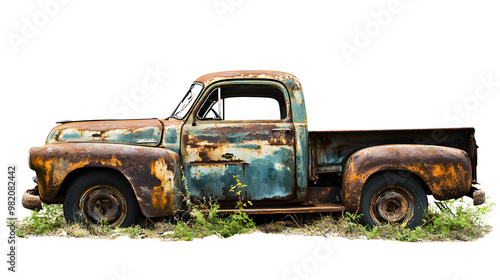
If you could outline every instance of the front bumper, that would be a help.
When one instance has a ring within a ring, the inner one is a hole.
[[[28,190],[23,194],[22,199],[22,203],[23,207],[32,210],[41,210],[42,208],[40,197],[38,191],[38,187],[37,185],[34,189]]]
[[[467,196],[472,198],[473,200],[473,205],[476,206],[485,203],[486,199],[485,191],[474,187],[472,187],[470,191],[467,195]]]

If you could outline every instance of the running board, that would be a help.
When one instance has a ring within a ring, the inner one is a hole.
[[[287,207],[285,206],[263,207],[258,207],[244,208],[243,211],[249,214],[278,214],[301,213],[308,213],[331,212],[340,212],[345,210],[345,207],[339,204],[334,204],[331,203],[327,204],[320,204],[304,206],[291,206]],[[219,209],[217,212],[227,214],[234,213],[240,210],[235,208],[231,208],[229,209]],[[210,210],[202,210],[203,213],[208,213]]]

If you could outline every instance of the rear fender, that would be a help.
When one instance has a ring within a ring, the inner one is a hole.
[[[158,217],[171,215],[181,207],[181,199],[175,189],[181,189],[180,159],[178,154],[168,149],[161,148],[114,144],[88,143],[63,143],[59,144],[51,144],[39,147],[33,147],[30,151],[30,168],[36,170],[41,200],[47,203],[54,203],[58,201],[57,196],[65,179],[69,174],[83,169],[110,168],[119,172],[127,179],[135,194],[144,215],[148,217]]]
[[[407,176],[418,176],[426,185],[430,190],[434,198],[438,200],[444,200],[462,197],[468,193],[471,187],[472,179],[472,173],[470,161],[467,153],[459,149],[447,147],[427,145],[382,145],[363,149],[353,154],[346,163],[341,190],[341,200],[347,211],[353,212],[357,212],[359,208],[362,190],[368,179],[374,174],[385,171],[399,171]]]

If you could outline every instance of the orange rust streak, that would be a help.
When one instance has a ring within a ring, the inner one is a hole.
[[[172,202],[174,201],[174,195],[172,187],[174,180],[174,173],[169,168],[167,164],[163,158],[161,158],[151,164],[151,174],[160,180],[162,186],[153,186],[154,192],[152,196],[152,203],[154,208],[165,210],[169,208],[173,207],[173,205],[169,205],[169,201]]]

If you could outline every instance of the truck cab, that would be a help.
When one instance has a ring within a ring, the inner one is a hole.
[[[307,186],[307,176],[296,176],[307,171],[307,127],[303,102],[298,103],[291,100],[291,93],[295,84],[293,79],[288,79],[280,73],[269,74],[250,79],[244,75],[240,80],[232,75],[230,79],[222,79],[221,73],[216,75],[220,81],[213,81],[214,74],[200,77],[194,85],[205,86],[203,92],[192,105],[187,113],[177,113],[181,107],[174,112],[173,117],[184,121],[181,132],[180,143],[180,151],[183,169],[192,195],[197,199],[210,198],[221,202],[240,199],[257,201],[298,201],[305,196],[305,190]],[[228,191],[235,181],[235,176],[252,187],[244,190],[239,196]],[[303,94],[295,92],[293,96]]]

